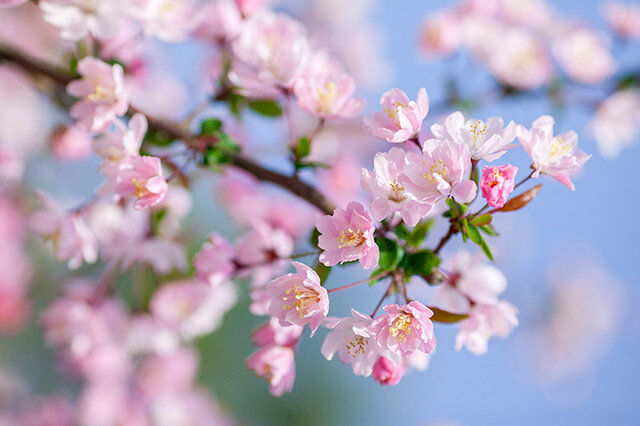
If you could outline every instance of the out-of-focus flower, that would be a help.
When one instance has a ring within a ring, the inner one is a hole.
[[[140,157],[134,157],[122,161],[116,177],[115,192],[123,198],[131,197],[135,198],[134,208],[138,209],[142,209],[154,206],[164,200],[168,189],[168,184],[163,174],[160,158],[147,156]]]
[[[5,8],[17,6],[27,2],[29,0],[0,0],[0,8]]]
[[[393,143],[405,142],[410,139],[416,137],[422,126],[422,123],[428,113],[429,107],[429,100],[426,90],[423,88],[418,92],[417,101],[411,101],[403,91],[399,89],[392,89],[384,93],[380,101],[383,111],[375,113],[372,118],[365,117],[364,122],[365,128],[375,136]]]
[[[436,13],[430,16],[428,20],[423,24],[419,38],[419,47],[422,53],[429,57],[443,55],[450,55],[459,49],[461,42],[461,26],[460,17],[454,11],[444,10]]]
[[[349,202],[360,199],[362,194],[360,185],[358,179],[361,170],[361,166],[356,154],[349,150],[346,150],[337,156],[331,163],[329,169],[318,170],[318,187],[327,198],[338,206],[345,207]]]
[[[456,338],[455,349],[460,350],[464,345],[471,352],[477,355],[486,353],[488,348],[488,341],[492,336],[496,335],[503,338],[508,336],[513,328],[518,325],[517,310],[514,306],[505,301],[501,301],[495,304],[489,305],[479,304],[472,307],[469,313],[469,317],[462,322]]]
[[[364,99],[354,99],[355,83],[352,77],[344,71],[340,65],[327,55],[323,50],[311,56],[306,68],[294,86],[294,92],[299,106],[314,115],[327,119],[353,117],[361,113],[364,108]]]
[[[610,1],[606,3],[604,10],[606,19],[616,33],[622,37],[630,39],[640,39],[640,5],[629,2]]]
[[[383,348],[402,356],[409,354],[417,350],[430,354],[435,348],[435,338],[433,332],[433,324],[429,318],[433,315],[432,311],[416,300],[404,305],[387,305],[383,307],[385,314],[375,319],[369,329],[375,333],[378,344]]]
[[[229,76],[232,82],[242,88],[245,93],[252,96],[276,96],[283,90],[289,90],[304,71],[310,51],[309,44],[304,26],[285,15],[264,10],[251,16],[243,26],[239,37],[233,44],[233,52],[236,58]]]
[[[288,264],[286,260],[292,253],[294,245],[292,238],[285,232],[279,229],[272,227],[265,223],[260,222],[254,224],[252,230],[236,241],[236,260],[246,271],[240,275],[252,274],[253,279],[253,283],[257,285],[262,285],[275,276],[285,270]]]
[[[370,269],[376,267],[379,259],[379,249],[374,240],[374,235],[375,228],[371,217],[362,204],[355,202],[350,202],[345,209],[337,208],[332,216],[324,216],[317,220],[317,228],[320,233],[318,245],[323,251],[318,259],[328,267],[338,263],[359,260],[364,269]]]
[[[215,285],[229,280],[235,270],[234,257],[235,253],[234,249],[224,238],[217,234],[211,234],[198,253],[194,258],[194,265],[196,277],[205,282]]]
[[[116,36],[120,28],[126,9],[126,3],[121,0],[48,0],[39,2],[39,6],[44,14],[45,21],[61,29],[59,37],[65,40],[75,41],[85,38],[90,35],[98,39],[108,39]]]
[[[596,140],[600,154],[607,158],[614,158],[620,155],[621,151],[635,143],[638,139],[640,132],[640,90],[631,88],[618,91],[613,94],[601,103],[589,124],[589,128]]]
[[[475,119],[464,120],[464,115],[460,112],[455,112],[447,117],[444,125],[440,124],[436,124],[432,125],[431,130],[435,137],[441,139],[448,139],[464,145],[468,146],[472,160],[485,160],[490,162],[499,158],[509,149],[516,136],[517,125],[511,120],[505,128],[502,118],[496,117],[489,118],[486,123],[484,121]]]
[[[271,317],[268,322],[261,325],[254,330],[252,334],[252,341],[256,346],[263,347],[271,346],[275,345],[280,346],[294,347],[303,333],[304,328],[301,326],[293,324],[288,324],[283,326],[277,318]]]
[[[128,157],[134,157],[138,156],[143,139],[147,131],[148,125],[146,118],[141,114],[135,114],[126,126],[119,121],[116,121],[115,131],[106,133],[95,140],[93,146],[94,151],[103,158],[104,162],[102,166],[103,171],[107,176],[115,174],[119,168],[120,162]]]
[[[143,30],[146,37],[155,37],[162,41],[171,42],[176,42],[181,41],[187,38],[191,30],[197,25],[196,16],[196,8],[198,4],[196,0],[134,0],[132,8],[132,14],[142,25]]]
[[[611,76],[615,70],[615,66],[614,59],[602,40],[597,33],[587,28],[578,27],[568,29],[560,33],[555,39],[552,47],[552,51],[562,70],[566,73],[569,78],[580,83],[584,83],[591,84],[603,81]]]
[[[58,158],[66,160],[81,160],[87,158],[92,151],[92,137],[84,131],[74,126],[67,127],[61,128],[53,135],[51,142],[51,149],[54,155]]]
[[[373,368],[372,378],[381,385],[395,385],[399,383],[404,373],[404,367],[402,361],[397,364],[383,356],[379,356]]]
[[[328,313],[329,307],[329,301],[328,294],[325,288],[321,286],[319,276],[314,270],[299,262],[291,262],[296,269],[296,273],[292,273],[276,278],[268,283],[265,289],[270,298],[268,310],[270,315],[278,318],[282,325],[292,324],[302,326],[308,324],[313,335]]]
[[[92,57],[87,57],[78,63],[78,72],[83,79],[72,81],[67,87],[68,93],[81,99],[73,105],[70,111],[71,116],[79,121],[79,125],[88,131],[99,132],[107,128],[115,117],[124,115],[128,108],[128,94],[123,83],[124,73],[123,68],[119,64],[111,65]]]
[[[576,190],[570,179],[570,174],[579,168],[591,157],[578,149],[578,135],[573,131],[566,132],[557,136],[553,135],[554,118],[550,116],[542,116],[533,122],[532,127],[529,131],[519,124],[517,134],[525,150],[533,160],[532,166],[535,170],[532,177],[536,178],[541,173],[550,175],[571,189]]]
[[[469,149],[466,145],[449,140],[430,139],[424,142],[422,154],[408,153],[406,157],[407,164],[403,175],[400,176],[399,182],[404,188],[421,202],[435,204],[451,196],[460,202],[469,202],[475,197],[477,189],[476,183],[468,179],[467,171],[471,163]]]
[[[259,377],[263,377],[269,382],[270,388],[270,393],[275,396],[280,396],[286,392],[290,392],[293,387],[295,378],[295,362],[293,349],[281,346],[269,346],[271,347],[262,348],[257,351],[248,358],[246,363],[248,368],[255,371]]]
[[[486,165],[483,170],[481,179],[479,184],[484,198],[489,206],[496,208],[500,208],[505,205],[511,192],[514,190],[515,178],[518,168],[510,165],[492,167]]]
[[[264,2],[264,0],[234,0],[238,8],[242,13],[242,15],[246,17],[249,16],[259,9]]]
[[[200,38],[223,42],[235,39],[240,32],[242,23],[242,16],[239,9],[234,0],[219,0],[206,3],[202,8],[200,14],[201,18],[198,26],[193,35]]]
[[[372,197],[370,204],[372,214],[375,220],[381,221],[396,212],[400,213],[404,222],[411,226],[415,226],[421,218],[427,215],[433,210],[434,204],[419,202],[415,196],[406,190],[399,180],[405,169],[405,151],[400,148],[393,148],[387,153],[377,153],[374,158],[374,171],[362,169],[361,182],[362,188],[371,193]]]

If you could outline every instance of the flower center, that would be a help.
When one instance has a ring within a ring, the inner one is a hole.
[[[390,332],[392,336],[396,338],[401,342],[405,342],[411,331],[412,325],[412,315],[405,313],[403,313],[397,317],[390,328]]]
[[[88,95],[87,99],[92,102],[103,102],[108,103],[114,101],[113,95],[103,86],[98,78],[93,80],[94,92]]]
[[[405,188],[399,183],[397,179],[394,179],[389,185],[392,192],[391,197],[390,195],[389,199],[395,202],[400,202],[404,200],[406,198],[404,194]]]
[[[338,94],[337,87],[336,83],[332,81],[325,82],[324,88],[317,89],[317,94],[319,102],[318,112],[328,114],[332,105]]]
[[[290,310],[294,308],[298,313],[298,318],[301,319],[308,315],[312,306],[318,304],[320,301],[319,295],[306,287],[299,287],[295,284],[292,289],[285,290],[285,294],[282,298],[284,302],[289,303],[282,306],[282,310]]]
[[[368,344],[368,339],[356,334],[356,336],[346,344],[346,349],[349,354],[354,358],[359,355],[364,355],[366,351],[366,348]]]
[[[469,126],[469,132],[471,136],[471,140],[473,147],[477,148],[481,146],[484,142],[487,132],[487,127],[482,120],[478,120],[474,123]]]
[[[558,160],[571,152],[571,146],[563,138],[558,136],[554,138],[550,147],[549,155],[549,159],[552,163]]]
[[[398,114],[401,109],[406,109],[407,105],[397,102],[393,101],[392,104],[393,105],[389,108],[383,108],[383,110],[387,113],[388,117],[392,119],[397,126],[400,127],[400,124]]]
[[[493,169],[490,175],[491,180],[488,184],[489,187],[493,188],[499,184],[498,180],[502,177],[503,177],[503,174],[499,169],[495,168],[497,169]]]
[[[346,230],[341,230],[340,234],[338,238],[338,248],[350,247],[357,246],[361,244],[366,240],[361,230],[354,230],[350,228]]]
[[[432,185],[436,185],[439,181],[433,176],[437,174],[441,176],[445,180],[447,180],[448,171],[446,166],[442,160],[438,159],[439,160],[433,162],[429,168],[429,172],[424,174],[423,177],[427,179]]]
[[[147,185],[148,181],[143,179],[134,179],[136,178],[132,179],[132,183],[135,189],[132,193],[135,197],[140,198],[144,197],[150,193],[148,189],[147,190]]]

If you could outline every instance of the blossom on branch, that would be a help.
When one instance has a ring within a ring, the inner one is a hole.
[[[426,90],[423,88],[418,91],[417,101],[411,101],[401,89],[392,89],[384,93],[380,101],[383,111],[375,113],[372,118],[365,117],[364,121],[365,129],[377,137],[393,143],[400,143],[416,137],[422,126],[423,121],[427,115],[429,110],[429,99]]]

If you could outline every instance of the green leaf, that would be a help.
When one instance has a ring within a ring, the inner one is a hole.
[[[200,127],[201,129],[200,134],[206,136],[212,136],[216,132],[221,130],[223,124],[221,120],[214,118],[210,118],[202,121]]]
[[[272,100],[264,99],[266,100],[258,100],[250,101],[248,105],[250,109],[259,114],[268,117],[278,117],[282,115],[283,111],[279,104],[278,104]]]
[[[245,105],[245,99],[243,96],[233,93],[231,93],[228,97],[229,108],[232,113],[238,120],[241,116],[241,110]]]
[[[469,237],[475,244],[479,245],[487,257],[492,261],[494,260],[492,253],[489,247],[476,226],[472,225],[469,225],[468,230]]]
[[[465,216],[462,220],[462,229],[463,227],[461,234],[464,242],[466,243],[468,237],[469,227],[468,221],[466,217]]]
[[[378,282],[384,278],[381,278],[371,279],[381,274],[386,271],[383,268],[379,267],[375,269],[370,276],[370,279],[368,285],[371,286]]]
[[[215,146],[209,146],[203,156],[203,164],[209,168],[215,170],[219,170],[221,166],[230,162],[230,157],[227,153],[220,149]]]
[[[218,142],[216,142],[215,147],[225,152],[233,154],[240,152],[240,146],[227,134],[216,132],[216,137],[218,138]]]
[[[320,279],[320,282],[323,286],[325,282],[331,271],[331,267],[327,266],[322,263],[318,261],[315,266],[314,269],[318,275]]]
[[[440,258],[435,253],[430,250],[423,250],[418,252],[405,255],[405,256],[402,262],[405,272],[405,276],[410,277],[416,275],[420,276],[426,279],[440,263]]]
[[[433,307],[428,307],[433,311],[434,315],[430,318],[432,322],[449,323],[455,323],[463,320],[469,317],[465,314],[460,314],[454,313],[437,308]]]
[[[149,129],[145,135],[145,139],[149,144],[157,146],[166,146],[170,145],[175,142],[176,139],[164,131],[160,130]]]
[[[402,259],[404,252],[401,246],[396,241],[386,238],[377,238],[375,241],[379,248],[380,253],[379,266],[384,271],[391,271],[397,268],[398,265]]]
[[[314,228],[310,237],[310,242],[313,247],[318,247],[318,242],[320,234],[320,233],[317,228]]]
[[[489,224],[492,220],[492,216],[489,214],[486,214],[472,218],[470,222],[472,225],[481,226]]]
[[[311,140],[307,137],[306,136],[300,138],[297,145],[296,154],[298,158],[302,158],[306,157],[310,154],[311,146]]]
[[[477,227],[481,230],[481,231],[490,236],[499,236],[499,235],[495,230],[493,226],[494,225],[488,224],[486,225],[482,225]]]
[[[409,246],[416,247],[420,246],[423,243],[427,236],[429,231],[433,226],[434,222],[432,219],[430,219],[420,223],[414,228],[409,237],[405,239],[406,242]]]
[[[70,60],[69,68],[72,75],[73,74],[74,76],[77,75],[78,60],[77,57],[73,56],[72,56]]]
[[[168,212],[168,208],[163,208],[159,210],[152,213],[150,220],[151,224],[151,231],[153,235],[157,235],[159,231],[159,226],[161,222]]]
[[[407,228],[404,223],[401,223],[394,231],[394,232],[398,237],[399,238],[405,241],[406,241],[407,238],[410,238],[411,233]],[[384,220],[383,223],[384,225]]]

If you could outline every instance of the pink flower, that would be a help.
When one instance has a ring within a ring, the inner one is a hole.
[[[262,4],[263,4],[264,0],[234,0],[237,6],[245,17],[249,16],[259,9]]]
[[[399,383],[404,373],[404,367],[402,362],[396,363],[383,356],[379,356],[373,368],[373,379],[381,385],[395,385]]]
[[[502,208],[506,203],[509,196],[514,189],[515,178],[518,168],[510,165],[494,167],[485,166],[482,173],[482,177],[479,184],[484,198],[489,206],[496,208]]]
[[[164,200],[168,189],[168,184],[164,177],[160,159],[156,157],[147,156],[135,157],[128,160],[123,160],[116,176],[115,192],[122,197],[135,197],[134,208],[139,209],[147,208],[155,205]]]
[[[124,115],[128,108],[128,95],[123,83],[124,72],[122,67],[118,64],[112,66],[98,59],[91,57],[87,57],[79,62],[78,71],[83,79],[72,81],[67,87],[68,94],[82,99],[72,106],[70,113],[72,117],[79,120],[79,125],[88,131],[95,132],[100,132],[106,129],[115,117]]]
[[[260,349],[253,354],[248,358],[246,363],[248,368],[255,371],[258,377],[263,377],[269,382],[270,388],[270,393],[274,396],[280,396],[286,392],[290,392],[293,387],[295,378],[295,367],[294,350],[288,347],[276,346],[272,346]]]
[[[640,39],[640,5],[632,3],[627,3],[615,1],[608,1],[605,6],[605,16],[608,22],[617,34],[628,39]]]
[[[44,193],[40,192],[38,196],[45,208],[37,211],[31,215],[30,222],[31,228],[42,237],[52,243],[56,257],[59,261],[68,263],[69,268],[74,269],[80,267],[83,262],[92,263],[96,261],[98,256],[98,249],[96,239],[83,218],[79,213],[68,213],[62,209],[53,198]]]
[[[327,119],[353,117],[361,113],[364,108],[364,100],[353,98],[355,90],[355,83],[352,77],[344,71],[340,65],[327,55],[323,50],[312,56],[304,72],[294,85],[294,92],[299,106],[314,115]]]
[[[614,60],[601,38],[595,31],[586,28],[579,27],[568,29],[560,33],[552,44],[552,51],[561,68],[567,75],[571,79],[580,83],[584,83],[591,84],[603,81],[610,77],[615,72],[615,65]]]
[[[234,258],[235,252],[233,248],[224,238],[217,234],[213,233],[209,237],[193,260],[196,277],[205,282],[215,285],[229,280],[235,269]]]
[[[187,392],[192,388],[198,372],[198,355],[196,351],[189,347],[182,347],[170,353],[160,355],[154,354],[144,359],[137,372],[136,383],[145,394],[149,396],[154,395],[159,395],[176,392]]]
[[[446,10],[434,13],[423,25],[421,31],[419,41],[419,47],[422,53],[429,57],[441,55],[450,55],[460,48],[462,31],[460,17],[454,12]]]
[[[430,354],[435,348],[435,338],[433,332],[433,324],[429,318],[433,315],[432,311],[421,303],[414,300],[406,305],[386,305],[383,309],[387,313],[375,319],[369,328],[375,335],[380,346],[401,356],[407,355],[417,350]]]
[[[533,122],[531,131],[520,125],[517,132],[519,139],[528,155],[532,158],[535,171],[532,177],[537,178],[541,173],[550,175],[571,189],[576,190],[570,179],[570,174],[580,168],[591,156],[577,149],[578,137],[574,130],[555,136],[553,134],[554,119],[550,116],[542,116]]]
[[[322,354],[327,360],[331,360],[337,351],[341,361],[346,364],[351,364],[353,371],[355,375],[367,376],[371,375],[375,363],[379,356],[384,353],[391,357],[395,355],[383,350],[378,344],[374,333],[369,329],[372,322],[371,317],[352,309],[351,312],[352,317],[348,317],[340,319],[327,320],[327,327],[332,329],[327,335],[322,345],[321,350]]]
[[[383,111],[375,113],[372,118],[365,118],[364,121],[365,128],[375,136],[393,143],[405,142],[410,139],[416,137],[422,126],[423,121],[427,115],[429,108],[429,100],[426,90],[423,88],[418,92],[417,101],[411,101],[403,91],[399,89],[392,89],[384,93],[380,101]]]
[[[310,51],[306,31],[303,26],[286,15],[265,10],[251,16],[245,23],[238,38],[233,44],[233,52],[236,58],[229,76],[232,82],[242,88],[247,95],[254,96],[277,96],[283,89],[289,90],[304,71]]]
[[[142,25],[143,30],[145,37],[155,37],[160,40],[167,42],[177,42],[185,40],[197,23],[195,16],[196,7],[198,6],[196,0],[138,0],[134,3],[132,14]]]
[[[504,124],[502,118],[496,117],[489,118],[486,123],[481,120],[473,119],[465,120],[462,112],[454,112],[446,118],[444,125],[439,124],[435,124],[430,128],[435,137],[439,139],[448,139],[467,146],[469,148],[471,159],[476,161],[483,160],[490,162],[499,158],[509,149],[513,147],[511,143],[515,139],[517,127],[513,121],[503,128]]]
[[[101,40],[113,38],[117,35],[122,25],[126,3],[121,0],[102,1],[98,0],[47,0],[38,3],[44,15],[44,20],[50,24],[61,29],[59,36],[64,40],[77,41],[85,38],[89,35]]]
[[[253,344],[260,347],[275,346],[284,346],[294,348],[301,336],[304,329],[302,326],[289,324],[283,326],[277,318],[271,317],[268,322],[261,325],[254,330],[252,334],[252,340]]]
[[[637,142],[640,131],[640,91],[636,88],[630,88],[616,92],[601,102],[596,111],[594,116],[589,124],[589,128],[595,137],[600,154],[607,159],[618,157],[623,149],[628,147]]]
[[[57,158],[67,160],[81,160],[88,157],[92,150],[92,139],[90,135],[74,126],[61,128],[54,134],[51,143],[51,149],[53,153]]]
[[[236,38],[240,32],[242,23],[242,16],[234,0],[219,0],[206,3],[202,8],[200,24],[193,35],[200,38],[224,42]]]
[[[491,264],[485,263],[483,255],[473,255],[465,250],[459,250],[450,259],[445,269],[448,270],[447,281],[438,287],[434,300],[435,305],[445,310],[457,313],[467,313],[471,307],[471,302],[478,304],[493,304],[498,303],[498,296],[507,288],[507,280],[503,273],[497,268]]]
[[[294,243],[291,237],[287,233],[280,229],[274,228],[263,222],[257,222],[253,226],[251,231],[236,241],[236,260],[245,270],[242,275],[252,275],[252,282],[257,285],[262,285],[275,276],[286,270],[288,263],[285,259],[289,257],[293,251]]]
[[[514,306],[504,300],[492,305],[477,305],[473,307],[469,313],[469,317],[460,324],[460,328],[456,338],[455,349],[460,350],[465,344],[469,351],[477,355],[486,353],[488,348],[488,340],[494,335],[504,338],[510,333],[512,329],[518,325],[517,310]]]
[[[324,216],[317,220],[317,228],[320,234],[318,245],[323,251],[318,259],[324,264],[330,266],[343,262],[359,260],[364,269],[370,269],[377,266],[379,258],[379,249],[374,240],[375,228],[371,217],[362,204],[355,202],[350,202],[345,210],[337,207],[332,216]]]
[[[0,0],[0,8],[7,8],[17,6],[27,2],[29,0]]]
[[[290,324],[301,326],[308,324],[313,335],[322,321],[327,315],[329,308],[329,300],[327,291],[320,283],[320,278],[314,270],[299,262],[291,262],[296,269],[296,273],[290,273],[274,279],[267,284],[265,290],[271,299],[268,309],[270,315],[278,318],[283,326]]]
[[[393,148],[387,153],[377,153],[374,158],[374,171],[362,169],[361,182],[362,188],[372,194],[370,206],[374,219],[381,221],[396,212],[400,213],[404,222],[411,226],[415,226],[421,218],[426,216],[433,210],[434,204],[419,202],[415,196],[406,190],[399,180],[405,169],[405,151],[400,148]]]
[[[107,133],[99,137],[94,141],[93,148],[95,152],[103,158],[104,162],[102,167],[106,175],[112,175],[119,167],[119,163],[127,157],[135,157],[139,155],[141,145],[148,128],[148,124],[146,118],[141,114],[136,114],[129,120],[128,127],[119,121],[115,121],[115,131]]]
[[[234,306],[237,297],[234,286],[229,283],[221,284],[214,288],[206,283],[195,281],[178,281],[173,283],[163,285],[154,293],[150,303],[150,311],[155,319],[175,330],[186,340],[190,340],[196,337],[208,334],[219,328],[224,314]]]
[[[465,203],[474,199],[477,190],[476,183],[468,179],[467,172],[470,162],[470,156],[468,146],[449,140],[430,139],[424,142],[422,155],[415,153],[408,153],[406,157],[407,164],[403,175],[400,176],[399,182],[406,190],[422,202],[435,204],[449,197],[454,197],[457,201]]]

